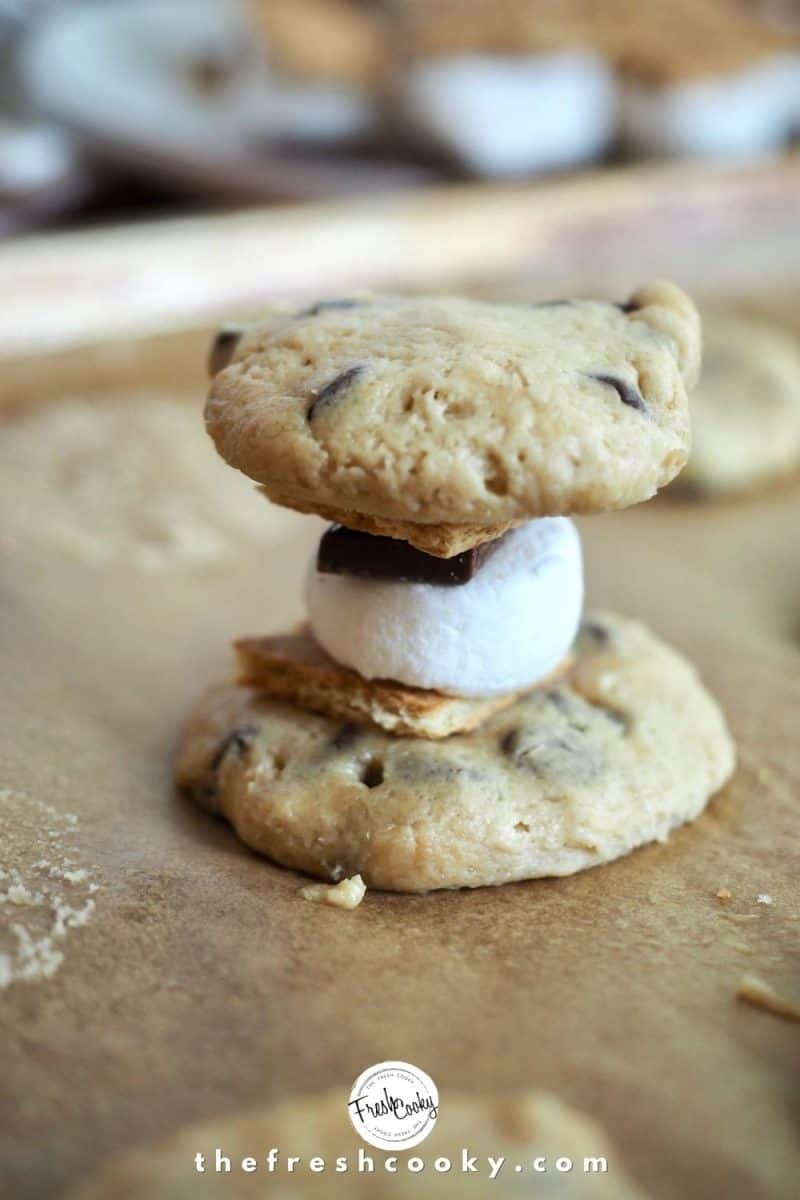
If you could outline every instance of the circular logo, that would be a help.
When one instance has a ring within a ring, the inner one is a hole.
[[[438,1116],[438,1090],[432,1079],[422,1070],[406,1062],[390,1061],[377,1064],[364,1071],[352,1086],[348,1108],[351,1123],[362,1139],[376,1148],[388,1150],[408,1148],[418,1145],[431,1133]]]

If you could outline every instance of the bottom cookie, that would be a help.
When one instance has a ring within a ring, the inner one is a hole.
[[[184,731],[176,769],[177,784],[207,811],[227,819],[245,844],[281,864],[333,882],[359,873],[369,888],[412,892],[498,884],[527,878],[567,874],[612,860],[647,842],[666,839],[673,828],[697,816],[734,770],[734,749],[721,712],[687,661],[638,623],[609,613],[586,618],[576,644],[574,668],[555,685],[528,693],[475,730],[434,743],[390,735],[371,726],[340,723],[236,685],[217,686],[203,700]]]

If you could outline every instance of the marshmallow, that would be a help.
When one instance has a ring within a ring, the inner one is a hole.
[[[534,171],[560,168],[600,157],[609,145],[615,131],[616,95],[612,74],[601,60],[587,53],[567,53],[521,57],[460,55],[415,63],[397,84],[396,98],[401,116],[412,132],[447,152],[474,174],[489,176],[518,175]]]
[[[353,668],[366,678],[390,678],[409,685],[465,696],[485,696],[520,690],[541,680],[564,659],[577,633],[583,601],[582,555],[577,527],[567,517],[537,519],[511,532],[469,583],[453,586],[380,581],[318,572],[314,559],[307,574],[306,601],[313,634],[324,649],[340,663]]]
[[[777,55],[748,69],[734,74],[652,88],[633,83],[625,90],[622,111],[623,139],[632,150],[671,156],[706,156],[740,158],[772,152],[783,147],[788,141],[793,121],[793,110],[800,87],[797,57]]]

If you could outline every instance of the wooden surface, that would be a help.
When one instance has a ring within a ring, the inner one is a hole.
[[[736,1002],[739,977],[755,972],[788,996],[800,997],[798,849],[800,670],[800,488],[787,487],[763,498],[698,508],[666,497],[636,510],[582,521],[590,601],[639,616],[692,657],[728,715],[741,755],[736,777],[695,825],[618,863],[570,878],[426,897],[371,894],[352,915],[302,902],[300,878],[248,854],[227,829],[172,796],[170,766],[181,718],[208,681],[229,671],[231,638],[279,628],[298,616],[301,572],[319,529],[314,519],[263,510],[263,544],[236,543],[224,570],[175,568],[149,574],[124,563],[90,564],[55,549],[0,542],[1,787],[77,815],[76,857],[100,883],[93,920],[66,939],[64,966],[49,982],[15,984],[0,996],[1,1112],[0,1192],[21,1200],[49,1200],[115,1150],[141,1144],[188,1121],[344,1083],[373,1061],[399,1057],[421,1065],[446,1092],[543,1086],[606,1124],[632,1174],[657,1200],[776,1200],[795,1196],[800,1169],[797,1025]],[[76,393],[103,399],[158,388],[200,410],[202,335],[188,334],[5,364],[0,405],[7,418]],[[780,299],[748,289],[747,305],[794,315],[791,281],[780,279]]]

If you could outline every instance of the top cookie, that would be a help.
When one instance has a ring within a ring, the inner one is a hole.
[[[626,305],[596,301],[563,301],[522,305],[494,304],[458,298],[365,296],[304,306],[280,306],[236,340],[228,330],[223,348],[211,358],[215,375],[206,408],[207,428],[223,458],[262,484],[272,500],[308,511],[346,511],[385,523],[492,526],[535,517],[621,508],[649,498],[684,466],[690,445],[687,388],[695,381],[700,361],[700,321],[692,302],[674,285],[659,281],[640,289]]]

